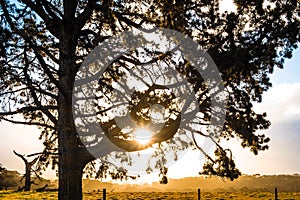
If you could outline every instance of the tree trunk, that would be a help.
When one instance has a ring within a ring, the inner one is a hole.
[[[63,200],[82,200],[82,178],[83,170],[87,162],[92,160],[91,155],[84,149],[80,148],[80,142],[77,137],[76,133],[74,129],[68,130],[68,126],[66,123],[64,127],[59,133],[59,188],[58,199]],[[62,111],[61,115],[65,114]]]
[[[68,92],[66,99],[63,94],[59,94],[59,106],[58,129],[58,135],[59,157],[59,188],[58,199],[63,200],[82,200],[82,176],[85,165],[90,161],[94,159],[87,151],[83,146],[77,134],[72,115],[72,100],[71,96],[72,92]],[[71,81],[68,75],[63,78],[70,81],[65,81],[72,84],[72,79]]]
[[[32,165],[31,167],[30,163],[24,163],[26,164],[25,175],[24,174],[25,178],[25,182],[24,191],[30,191],[31,187],[31,169]]]
[[[74,55],[73,57],[75,51],[72,51],[74,44],[72,44],[72,39],[70,39],[71,35],[65,34],[65,39],[61,41],[60,56],[60,77],[59,82],[63,90],[63,91],[59,90],[58,101],[59,112],[58,115],[58,136],[59,158],[59,190],[58,199],[63,200],[82,200],[82,181],[81,183],[82,175],[83,165],[79,156],[79,147],[78,140],[76,136],[76,130],[73,122],[72,113],[72,90],[74,79],[74,67],[75,69]]]
[[[78,166],[77,159],[73,156],[66,154],[60,158],[59,173],[59,192],[58,199],[63,200],[81,200],[82,198],[82,177],[83,167],[79,166]]]
[[[77,70],[75,62],[75,51],[77,43],[76,35],[73,31],[72,23],[66,23],[61,32],[60,43],[60,55],[59,78],[60,88],[58,95],[58,123],[57,121],[59,156],[59,188],[58,199],[63,200],[82,200],[82,176],[83,170],[87,162],[92,161],[91,156],[83,146],[77,134],[73,119],[72,106],[72,94],[75,77]]]

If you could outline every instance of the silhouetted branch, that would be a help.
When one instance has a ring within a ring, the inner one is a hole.
[[[25,107],[18,109],[14,111],[4,112],[0,112],[0,116],[4,116],[11,115],[19,114],[25,112],[30,112],[44,109],[51,110],[57,110],[58,107],[56,106],[42,106],[38,107],[28,106],[30,107]]]
[[[22,2],[23,2],[39,15],[44,21],[46,23],[47,27],[52,34],[59,38],[59,34],[58,30],[60,30],[56,27],[60,26],[60,23],[61,21],[55,14],[51,13],[47,14],[43,8],[43,6],[38,0],[35,4],[33,1],[29,0],[22,0]]]
[[[59,155],[59,153],[49,152],[38,152],[40,153],[35,153],[27,155],[27,157],[31,157],[37,155]]]
[[[25,157],[25,156],[18,153],[14,150],[13,149],[13,153],[17,156],[19,157],[24,161],[25,165],[25,173],[24,175],[25,179],[25,183],[24,190],[26,191],[30,191],[31,183],[32,185],[33,181],[31,181],[31,172],[35,170],[32,170],[33,165],[38,161],[39,157],[34,158],[31,162],[28,161]]]
[[[50,125],[37,122],[31,122],[21,121],[13,120],[2,117],[0,117],[0,120],[2,120],[13,123],[14,124],[19,124],[28,125],[32,125],[39,126],[52,129],[54,130],[56,129],[55,127]]]

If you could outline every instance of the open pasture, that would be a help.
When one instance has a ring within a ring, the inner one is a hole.
[[[197,192],[108,192],[106,200],[165,200],[169,199],[192,200],[197,200]],[[274,194],[270,192],[252,192],[201,192],[201,200],[207,200],[211,199],[216,200],[230,200],[234,199],[241,200],[256,200],[260,199],[265,200],[274,200]],[[24,192],[4,191],[0,191],[0,200],[21,200],[25,199],[32,200],[53,200],[57,199],[57,192]],[[278,194],[280,200],[300,200],[300,192],[282,192]],[[98,200],[103,199],[102,192],[85,192],[83,198],[85,200]]]

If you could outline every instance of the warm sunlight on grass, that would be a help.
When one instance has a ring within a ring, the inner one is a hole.
[[[107,199],[115,200],[136,199],[152,200],[153,199],[171,199],[175,200],[190,199],[190,200],[197,199],[197,193],[192,191],[182,192],[118,192],[114,191],[107,193]],[[271,199],[275,198],[272,192],[236,192],[210,192],[206,191],[201,193],[201,199],[206,200],[215,199],[232,200],[230,199],[243,200],[248,200]],[[40,200],[42,199],[53,200],[57,199],[57,192],[36,192],[32,191],[28,192],[1,191],[0,192],[0,200],[25,200],[23,199],[31,200]],[[102,199],[102,192],[93,191],[95,192],[83,192],[83,200],[93,200]],[[288,199],[290,200],[295,199],[299,199],[300,193],[298,192],[283,192],[279,194],[280,199]]]
[[[152,135],[153,135],[151,131],[145,128],[137,128],[135,132],[134,131],[133,136],[134,140],[138,142],[139,144],[144,145],[148,144],[151,140]]]

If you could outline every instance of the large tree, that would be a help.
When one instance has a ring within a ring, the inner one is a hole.
[[[96,158],[82,144],[73,119],[72,105],[73,89],[76,75],[83,61],[91,50],[106,39],[134,28],[149,30],[155,27],[160,27],[172,29],[191,37],[209,53],[219,69],[227,95],[226,114],[224,126],[220,136],[226,139],[239,138],[243,147],[248,147],[255,154],[268,148],[266,143],[270,140],[256,130],[269,128],[270,123],[266,118],[266,114],[254,113],[252,102],[260,102],[263,94],[271,85],[269,78],[275,67],[283,67],[284,58],[290,58],[299,41],[299,5],[296,0],[288,1],[272,0],[265,4],[263,0],[251,1],[234,1],[237,7],[236,12],[219,13],[219,1],[196,1],[190,0],[174,1],[157,1],[147,0],[143,1],[83,0],[72,1],[52,0],[26,0],[14,1],[2,0],[0,10],[1,29],[0,42],[0,78],[1,108],[0,119],[14,123],[38,126],[41,130],[41,135],[45,148],[38,161],[47,165],[51,162],[59,167],[59,199],[82,199],[81,180],[84,167]],[[151,82],[144,91],[136,91],[132,94],[129,105],[130,116],[137,123],[148,123],[150,117],[142,111],[150,108],[141,102],[149,101],[168,107],[170,112],[176,112],[159,135],[151,143],[169,142],[180,129],[177,123],[184,114],[174,108],[174,95],[161,85]],[[148,65],[163,59],[187,80],[198,99],[197,111],[201,113],[199,125],[209,122],[214,112],[210,108],[211,102],[205,82],[193,64],[184,58],[180,62],[173,59],[166,52],[152,52],[148,49],[143,51],[152,59],[147,61]],[[136,50],[119,57],[105,72],[99,82],[100,99],[103,95],[112,93],[112,85],[135,66],[144,66],[145,61]],[[185,128],[196,134],[214,139],[217,145],[214,157],[204,152],[208,160],[204,167],[203,173],[217,175],[234,179],[239,175],[229,152],[217,144],[218,139],[187,126]],[[111,108],[104,105],[97,105],[99,122],[108,139],[117,146],[126,151],[140,150],[142,148],[133,148],[132,141],[127,140],[122,131],[115,128],[115,119],[103,120]],[[157,96],[150,96],[151,92],[160,91]],[[168,171],[162,167],[161,171],[164,175]],[[196,142],[195,147],[203,150]],[[113,176],[120,177],[113,172]],[[102,166],[101,170],[107,169]]]

